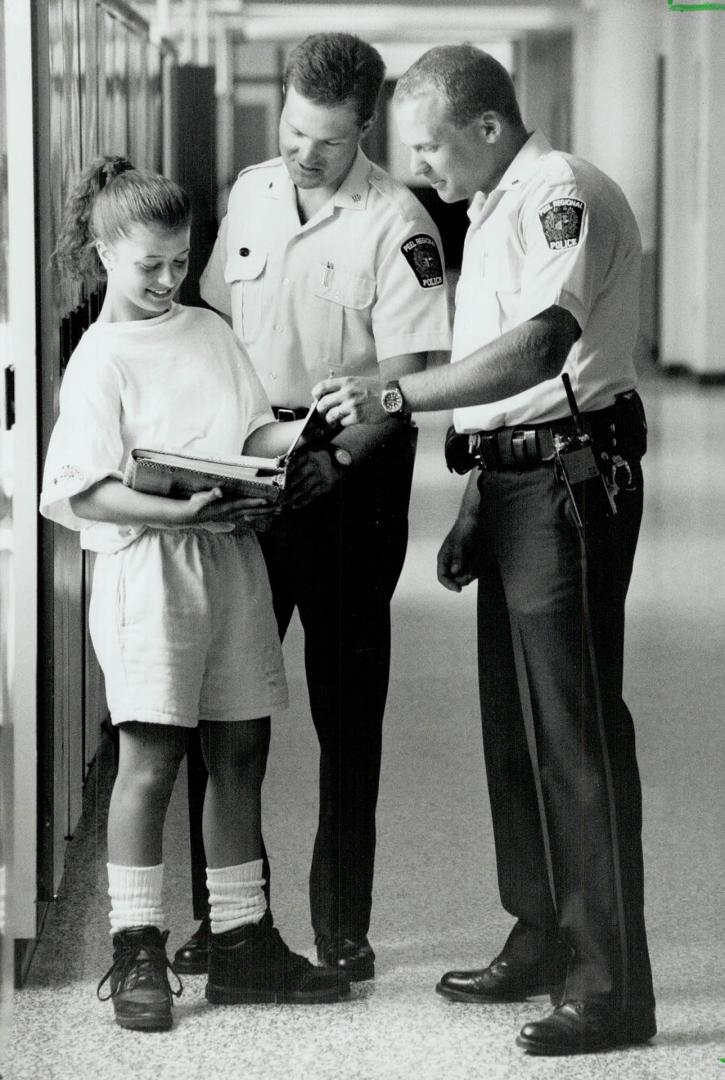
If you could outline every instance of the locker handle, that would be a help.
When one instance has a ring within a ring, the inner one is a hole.
[[[15,412],[15,370],[12,364],[4,368],[4,425],[6,430],[10,431],[14,425],[16,417]]]

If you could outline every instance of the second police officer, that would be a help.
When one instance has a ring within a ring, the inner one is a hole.
[[[508,72],[488,54],[466,45],[430,49],[398,81],[393,102],[401,138],[410,149],[415,170],[447,202],[470,199],[470,220],[457,292],[452,365],[400,377],[399,387],[383,387],[378,379],[325,380],[314,390],[328,419],[374,421],[392,411],[456,408],[449,462],[462,471],[462,457],[475,468],[456,521],[439,552],[439,579],[455,592],[478,578],[479,682],[485,755],[502,905],[516,919],[508,939],[487,967],[444,973],[436,989],[450,999],[489,1005],[548,991],[556,1007],[548,1017],[525,1024],[516,1041],[531,1054],[571,1054],[644,1042],[657,1031],[644,916],[640,786],[632,718],[622,698],[624,608],[642,512],[642,471],[645,431],[632,357],[637,332],[641,245],[634,215],[617,185],[587,161],[553,150],[541,132],[527,133]]]

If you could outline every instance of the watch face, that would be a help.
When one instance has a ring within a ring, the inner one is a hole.
[[[393,413],[401,411],[403,404],[403,398],[399,389],[392,387],[384,391],[381,399],[382,405],[386,412]]]

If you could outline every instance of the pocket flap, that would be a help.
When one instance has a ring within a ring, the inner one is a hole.
[[[328,268],[321,266],[321,279],[315,288],[315,295],[337,304],[354,309],[363,309],[371,305],[375,294],[375,280],[369,277],[357,275],[345,270]]]
[[[224,276],[227,283],[242,281],[253,280],[260,276],[265,266],[267,259],[267,252],[261,247],[251,248],[241,244],[228,255],[225,267]]]

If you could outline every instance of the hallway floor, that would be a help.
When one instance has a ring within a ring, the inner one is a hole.
[[[652,374],[642,380],[652,437],[646,463],[647,507],[628,608],[627,699],[637,722],[644,793],[648,924],[661,1032],[649,1047],[566,1059],[530,1059],[513,1044],[520,1024],[549,1010],[547,1000],[489,1007],[445,1003],[433,990],[443,970],[490,961],[511,924],[499,906],[477,712],[474,649],[474,591],[449,594],[434,580],[437,546],[454,518],[463,479],[447,475],[439,452],[446,421],[440,415],[422,418],[408,557],[394,605],[394,662],[388,706],[381,795],[375,903],[370,937],[378,955],[376,981],[355,985],[349,1003],[311,1007],[208,1007],[203,996],[204,977],[188,977],[169,1033],[135,1034],[114,1026],[111,1006],[95,1000],[95,985],[110,963],[105,872],[104,814],[108,782],[95,777],[96,806],[86,813],[69,848],[66,875],[34,960],[27,986],[15,995],[14,1040],[4,1080],[233,1080],[415,1080],[615,1077],[619,1080],[703,1080],[725,1074],[725,798],[722,791],[725,766],[725,389]],[[274,918],[291,947],[311,955],[306,883],[316,812],[316,747],[306,699],[299,628],[295,627],[286,644],[292,707],[275,719],[265,798],[265,836],[272,855]],[[184,782],[178,783],[167,824],[166,860],[172,952],[191,931]]]

